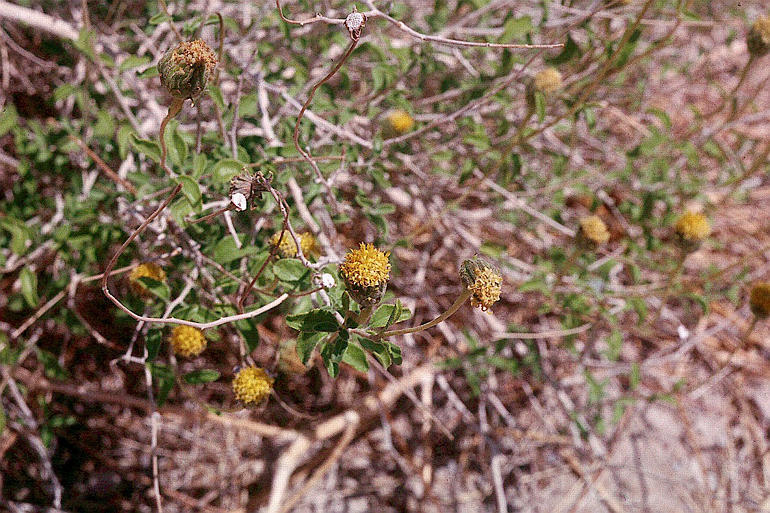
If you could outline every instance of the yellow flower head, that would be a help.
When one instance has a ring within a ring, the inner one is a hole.
[[[679,218],[675,225],[676,233],[684,240],[691,243],[697,243],[702,241],[710,235],[711,229],[709,221],[703,214],[690,211],[688,211]]]
[[[236,374],[232,385],[236,400],[246,403],[259,403],[270,394],[274,380],[267,373],[264,369],[254,366],[249,366],[242,369]]]
[[[389,260],[390,252],[383,252],[377,249],[371,244],[360,243],[359,248],[350,250],[340,266],[340,271],[346,282],[363,287],[374,287],[388,281],[391,268]]]
[[[383,252],[377,249],[371,244],[360,243],[360,247],[349,251],[339,269],[347,290],[352,299],[364,306],[371,306],[377,304],[382,298],[386,290],[391,267],[389,261],[389,252]]]
[[[148,296],[149,292],[144,284],[138,280],[141,278],[149,278],[162,283],[166,281],[166,272],[158,265],[151,262],[144,262],[133,269],[129,275],[129,284],[131,289],[135,294],[143,296]]]
[[[285,258],[294,258],[297,254],[297,247],[291,234],[287,231],[283,232],[283,236],[281,239],[281,231],[274,233],[270,240],[270,244],[277,247],[281,256]],[[298,235],[300,242],[300,246],[304,255],[308,257],[312,256],[316,258],[319,254],[318,242],[313,234],[309,232],[305,232]]]
[[[387,119],[390,129],[398,135],[402,135],[411,130],[414,124],[414,120],[410,114],[404,110],[398,109],[388,114]]]
[[[194,327],[183,325],[178,325],[172,331],[170,339],[173,351],[177,354],[184,357],[194,357],[199,355],[205,350],[207,343],[206,339],[202,331]]]
[[[758,317],[763,319],[770,316],[770,283],[764,282],[760,282],[753,286],[750,292],[750,298],[749,302],[752,313]]]
[[[537,73],[534,78],[534,85],[536,90],[541,92],[544,94],[550,94],[560,89],[562,85],[562,76],[560,72],[554,68],[545,68]]]
[[[597,245],[605,244],[609,240],[610,236],[607,226],[599,216],[594,215],[581,218],[579,222],[580,224],[580,229],[579,234]]]
[[[471,293],[470,300],[472,307],[479,307],[482,311],[486,311],[496,302],[500,299],[502,283],[502,277],[499,271],[486,262],[478,258],[475,258],[464,261],[460,268],[460,276],[463,283],[467,290]]]
[[[747,44],[749,52],[756,57],[760,57],[770,52],[770,16],[763,16],[756,20],[756,21],[751,28],[747,37]]]

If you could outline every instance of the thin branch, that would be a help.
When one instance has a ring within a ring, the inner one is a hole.
[[[331,71],[312,87],[307,99],[300,110],[295,125],[293,135],[294,146],[297,150],[311,166],[315,172],[319,181],[325,186],[327,194],[333,206],[336,202],[330,186],[323,176],[318,166],[307,151],[302,148],[299,143],[299,130],[302,119],[307,108],[311,102],[318,88],[336,74],[351,54],[357,45],[359,39],[353,39],[347,50]]]
[[[449,46],[470,47],[514,49],[551,49],[564,47],[564,43],[540,44],[493,43],[485,42],[475,42],[446,38],[439,36],[423,34],[411,28],[401,21],[395,19],[376,8],[371,0],[365,0],[366,5],[372,10],[364,14],[368,17],[373,18],[379,17],[384,19],[400,30],[421,41],[428,41]]]

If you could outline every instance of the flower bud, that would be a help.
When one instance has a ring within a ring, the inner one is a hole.
[[[202,39],[191,41],[185,41],[180,43],[164,55],[158,63],[158,67],[161,83],[175,99],[192,99],[197,97],[204,89],[217,63],[214,53]]]
[[[762,57],[770,52],[770,16],[763,16],[756,20],[756,21],[752,26],[747,36],[747,45],[749,53],[756,57]]]
[[[770,316],[770,283],[762,282],[754,285],[751,290],[749,300],[750,308],[753,314],[760,319],[764,319]]]

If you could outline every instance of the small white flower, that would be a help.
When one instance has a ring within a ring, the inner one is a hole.
[[[366,24],[366,16],[362,13],[357,12],[357,10],[355,10],[347,16],[344,23],[348,31],[350,36],[353,41],[358,41],[361,36],[362,31]]]
[[[325,288],[331,288],[335,286],[335,281],[334,277],[330,274],[328,273],[324,273],[321,277],[321,285]]]
[[[362,13],[356,12],[352,12],[346,17],[345,24],[348,29],[352,31],[358,30],[364,22],[364,17]]]
[[[245,195],[241,193],[234,193],[231,197],[231,202],[235,207],[237,211],[242,211],[246,210],[247,206],[247,201]]]
[[[683,325],[679,325],[677,329],[678,334],[681,340],[685,341],[689,338],[690,334],[689,330],[684,326]]]

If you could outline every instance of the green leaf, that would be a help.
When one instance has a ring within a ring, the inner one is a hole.
[[[294,329],[304,333],[325,332],[327,333],[336,331],[340,328],[336,318],[332,312],[327,309],[315,309],[303,314],[287,316],[286,321],[287,325]]]
[[[350,342],[347,346],[342,361],[353,367],[355,369],[361,372],[367,372],[369,368],[366,355],[363,349],[357,344]]]
[[[141,277],[137,279],[141,283],[154,295],[167,302],[170,298],[170,290],[167,284],[160,282],[149,277]]]
[[[144,79],[152,78],[159,75],[158,71],[157,66],[151,66],[146,69],[142,71],[137,74],[137,78]]]
[[[173,387],[175,383],[175,375],[172,368],[163,364],[147,363],[152,375],[156,380],[158,384],[157,404],[158,408],[164,404],[170,391]]]
[[[1,404],[0,407],[0,435],[2,435],[5,429],[6,425],[6,414],[4,409]]]
[[[194,384],[209,383],[217,380],[220,376],[220,372],[212,369],[202,369],[194,371],[188,373],[183,376],[184,381],[190,384]]]
[[[141,139],[132,133],[130,137],[131,145],[140,153],[144,154],[159,163],[161,154],[159,145],[152,141],[145,139]]]
[[[178,183],[182,184],[182,192],[192,207],[197,211],[201,206],[202,197],[199,185],[195,180],[187,176],[179,176],[177,179]]]
[[[77,91],[77,88],[74,84],[66,83],[59,86],[54,90],[53,97],[54,101],[57,102],[67,98],[72,95]]]
[[[25,223],[11,216],[7,216],[5,217],[0,217],[0,227],[10,232],[11,236],[10,249],[16,254],[20,256],[26,254],[27,243],[31,238],[31,234],[30,230]]]
[[[158,354],[163,341],[163,334],[161,329],[154,328],[156,329],[150,329],[146,335],[145,346],[147,350],[147,361],[150,362],[156,358]]]
[[[129,147],[131,143],[130,137],[134,133],[132,128],[128,125],[123,125],[118,129],[117,138],[120,158],[125,159],[127,155]]]
[[[370,339],[361,337],[356,337],[362,347],[373,354],[385,368],[389,367],[393,361],[387,343],[380,341],[374,341]]]
[[[73,45],[84,54],[94,61],[96,60],[96,56],[93,49],[93,43],[94,33],[87,30],[84,28],[80,30],[78,39],[75,41],[73,41]]]
[[[188,151],[187,144],[179,133],[177,129],[171,131],[171,135],[166,137],[171,139],[170,144],[167,140],[169,155],[178,166],[182,167],[186,160]]]
[[[398,365],[402,365],[402,352],[401,347],[393,343],[386,341],[386,345],[389,353],[393,362],[393,364]]]
[[[45,374],[49,379],[63,380],[67,379],[68,375],[65,369],[61,367],[56,356],[54,356],[51,352],[37,348],[36,354],[38,359],[43,365]]]
[[[249,245],[241,247],[240,249],[236,246],[235,241],[232,236],[226,236],[219,241],[214,248],[212,253],[215,260],[222,265],[244,257],[248,255],[253,255],[257,253],[259,249],[254,246]]]
[[[310,358],[315,347],[325,335],[324,333],[317,333],[303,332],[297,339],[296,348],[297,354],[303,364],[306,364]]]
[[[38,279],[36,274],[31,271],[28,267],[24,267],[20,272],[19,277],[21,288],[21,292],[28,306],[33,308],[37,306],[39,302],[39,298],[37,292]]]
[[[149,18],[148,23],[151,25],[158,25],[167,21],[170,19],[169,16],[162,12],[161,12]]]
[[[606,355],[609,360],[615,361],[619,358],[623,343],[623,337],[621,332],[615,329],[607,338],[608,349]]]
[[[214,102],[218,105],[221,110],[225,110],[224,99],[221,90],[217,87],[213,85],[209,85],[207,89],[209,94]]]
[[[253,317],[249,319],[246,319],[236,322],[235,325],[238,330],[244,338],[249,353],[255,350],[259,344],[260,340],[259,332],[257,327],[257,323]]]
[[[321,355],[329,373],[333,378],[337,376],[339,369],[339,362],[342,361],[343,357],[348,345],[348,331],[340,331],[334,340],[326,343],[321,350]]]
[[[275,275],[279,280],[287,282],[293,282],[298,281],[310,271],[306,268],[305,268],[301,261],[297,259],[281,259],[273,264],[273,271]],[[287,232],[286,236],[289,236]]]
[[[119,66],[120,71],[125,71],[141,66],[145,65],[151,62],[153,60],[148,56],[138,56],[130,55],[125,59],[123,60]]]
[[[516,40],[520,40],[526,37],[533,30],[532,20],[528,15],[520,18],[512,18],[506,21],[503,27],[503,33],[500,38],[500,43],[509,43]]]
[[[223,159],[213,166],[213,176],[214,180],[220,183],[228,183],[233,177],[242,172],[245,164],[238,160],[232,159]]]
[[[409,319],[411,316],[411,312],[407,309],[403,308],[399,300],[397,300],[395,305],[383,305],[377,308],[370,321],[369,326],[377,328],[385,328],[389,327],[393,324]]]
[[[536,112],[538,120],[542,123],[545,117],[545,111],[546,101],[545,96],[541,91],[536,91],[534,95]]]
[[[7,104],[0,115],[0,137],[1,137],[8,133],[13,127],[17,125],[18,119],[18,115],[16,110],[13,104]]]
[[[631,390],[636,390],[641,381],[640,370],[640,365],[636,362],[632,362],[631,369],[629,379],[629,386]]]
[[[582,53],[579,46],[575,42],[569,34],[564,46],[559,54],[552,58],[545,58],[546,62],[552,65],[557,65],[565,63],[575,58],[579,58]]]

